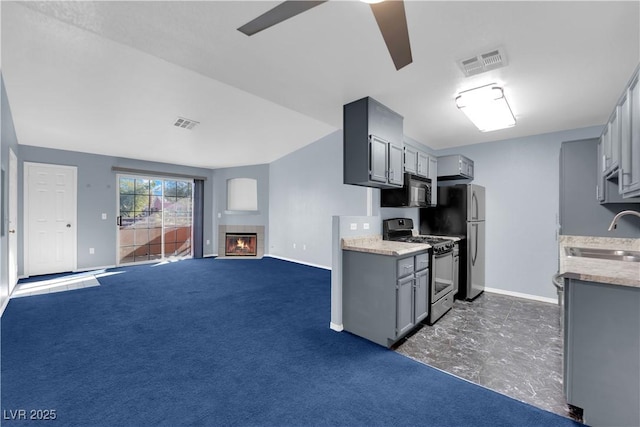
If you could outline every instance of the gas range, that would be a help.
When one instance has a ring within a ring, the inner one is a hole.
[[[391,240],[404,242],[411,243],[425,243],[431,245],[435,254],[445,253],[449,251],[453,250],[454,244],[452,240],[448,239],[429,236],[407,236],[403,237],[388,239]]]
[[[432,246],[433,254],[443,254],[452,251],[455,243],[452,240],[440,237],[413,235],[413,220],[409,218],[396,218],[383,221],[383,239],[386,240],[397,241],[411,243],[426,243]]]

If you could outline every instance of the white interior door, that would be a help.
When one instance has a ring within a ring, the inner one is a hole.
[[[24,196],[25,212],[25,274],[30,275],[37,275],[71,271],[76,270],[77,254],[76,250],[77,242],[77,206],[76,193],[77,171],[75,167],[30,163],[25,162],[24,166],[25,182]]]
[[[9,192],[8,210],[9,208],[8,219],[9,242],[8,263],[9,294],[10,296],[17,282],[17,221],[18,211],[17,207],[18,193],[18,165],[17,158],[13,150],[9,149],[9,178],[8,182]]]

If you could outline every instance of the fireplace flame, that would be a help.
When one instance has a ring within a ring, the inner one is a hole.
[[[244,241],[242,238],[238,238],[236,242],[236,247],[240,249],[247,249],[248,247],[248,246]]]

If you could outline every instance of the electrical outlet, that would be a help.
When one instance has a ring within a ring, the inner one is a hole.
[[[366,230],[368,230],[370,225],[368,224],[370,223],[364,223],[363,225],[363,229]]]
[[[210,240],[207,239],[206,241],[206,245],[210,245]]]
[[[219,218],[221,218],[221,214],[219,211],[217,214],[218,219]]]
[[[95,253],[95,249],[93,248],[89,248],[89,254],[93,254]]]
[[[293,243],[293,249],[296,249],[296,243]]]
[[[106,213],[102,213],[101,218],[102,220],[106,220],[107,219],[107,215]]]
[[[357,223],[350,223],[350,230],[357,230]]]
[[[303,250],[306,250],[306,244],[303,244]]]

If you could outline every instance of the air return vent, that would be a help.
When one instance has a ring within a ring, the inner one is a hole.
[[[174,123],[174,126],[191,130],[192,129],[196,126],[196,125],[200,123],[194,120],[188,119],[182,117],[178,117]]]
[[[458,61],[460,68],[467,77],[485,72],[491,70],[503,67],[507,65],[507,58],[502,48],[498,48],[484,53],[482,53],[473,57]]]

